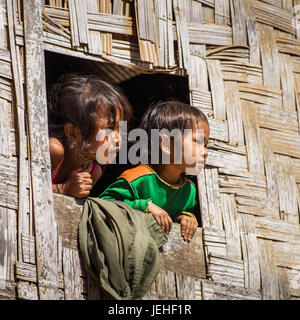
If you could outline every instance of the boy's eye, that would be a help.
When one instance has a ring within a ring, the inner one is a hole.
[[[203,144],[203,139],[193,139],[194,142],[198,144]]]

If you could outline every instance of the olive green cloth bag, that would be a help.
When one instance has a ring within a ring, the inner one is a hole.
[[[102,299],[139,299],[148,291],[156,277],[162,265],[162,261],[159,250],[162,245],[167,242],[167,237],[161,228],[152,216],[141,211],[133,209],[126,204],[120,201],[110,201],[98,198],[88,197],[84,204],[82,215],[79,226],[79,243],[80,251],[86,271],[96,282],[99,286]]]

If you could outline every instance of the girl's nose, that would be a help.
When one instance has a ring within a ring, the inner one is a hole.
[[[119,131],[115,131],[115,143],[117,147],[120,147],[122,139],[121,135]]]

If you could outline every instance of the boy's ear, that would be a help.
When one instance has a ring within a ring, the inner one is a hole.
[[[79,128],[74,125],[70,123],[67,123],[64,127],[65,137],[66,135],[67,140],[73,143],[81,139],[81,134]]]
[[[160,136],[159,142],[159,146],[162,152],[168,155],[172,154],[171,153],[171,144],[170,137],[167,137],[169,136],[163,134],[163,135]]]

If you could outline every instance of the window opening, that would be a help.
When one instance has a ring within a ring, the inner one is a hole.
[[[61,75],[68,73],[96,74],[103,80],[118,85],[127,97],[133,109],[133,119],[128,125],[128,130],[138,127],[141,119],[144,113],[151,104],[165,100],[176,99],[188,104],[190,103],[189,96],[189,89],[187,77],[160,73],[150,74],[141,74],[137,75],[131,70],[112,64],[103,63],[61,54],[45,51],[46,79],[47,92],[51,85],[56,82]],[[107,166],[102,177],[97,182],[91,191],[90,196],[97,196],[105,190],[112,182],[116,180],[121,173],[134,166],[130,164],[118,164],[118,157],[117,164]],[[195,177],[190,177],[194,182],[197,185]]]

